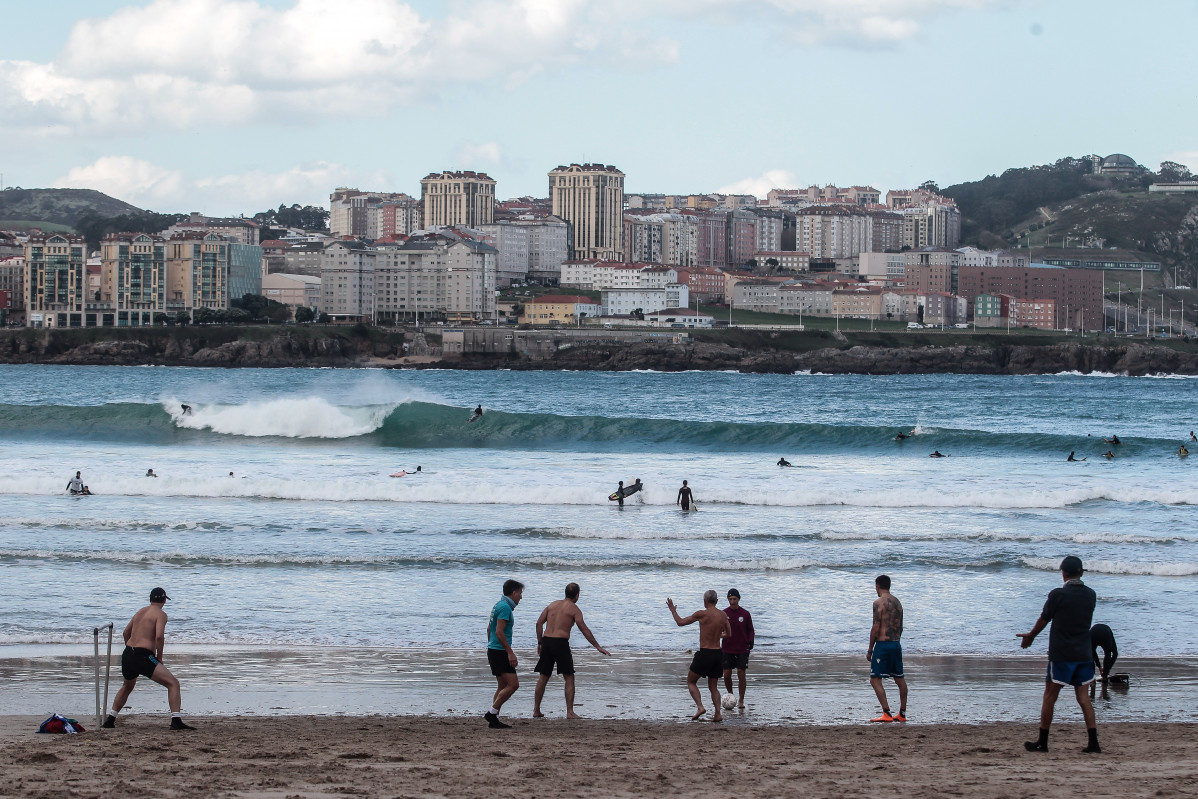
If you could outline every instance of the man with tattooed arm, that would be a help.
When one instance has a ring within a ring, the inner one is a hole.
[[[899,599],[890,593],[891,579],[886,575],[879,575],[874,582],[878,599],[873,602],[873,618],[868,655],[871,666],[870,681],[880,702],[883,711],[881,716],[871,719],[872,722],[905,722],[908,690],[904,675],[900,640],[903,629],[903,609]],[[900,708],[897,714],[892,714],[882,680],[887,677],[893,678],[899,690]]]

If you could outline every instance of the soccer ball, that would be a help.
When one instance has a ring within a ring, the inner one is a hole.
[[[722,698],[721,702],[723,709],[731,709],[736,708],[737,700],[733,693],[725,693]]]

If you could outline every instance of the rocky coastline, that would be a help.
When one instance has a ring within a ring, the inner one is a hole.
[[[0,332],[0,364],[149,365],[231,368],[248,367],[350,367],[613,371],[650,370],[662,371],[717,370],[751,373],[906,374],[941,373],[1007,375],[1102,372],[1135,376],[1158,374],[1198,375],[1198,346],[1122,340],[1080,341],[1064,343],[1014,343],[996,342],[928,344],[924,341],[905,346],[856,344],[851,341],[813,340],[807,348],[773,346],[768,337],[750,345],[707,341],[616,343],[573,343],[531,356],[523,352],[443,354],[438,342],[410,332],[319,328],[293,330],[218,328],[65,331],[13,330]]]

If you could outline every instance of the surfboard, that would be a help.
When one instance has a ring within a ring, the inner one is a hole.
[[[398,478],[406,476],[407,473],[404,469],[399,471],[388,475],[393,478]]]
[[[622,490],[623,497],[626,498],[640,491],[643,486],[643,483],[634,483],[630,485],[626,485]],[[621,497],[621,490],[617,490],[608,496],[609,501],[618,501]]]

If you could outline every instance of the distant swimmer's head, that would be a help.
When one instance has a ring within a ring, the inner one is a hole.
[[[703,596],[705,605],[715,605],[718,601],[718,595],[716,591],[708,589]]]
[[[1083,562],[1079,557],[1070,555],[1061,560],[1060,569],[1065,579],[1076,579],[1081,577],[1084,573]]]
[[[571,582],[565,588],[565,598],[572,600],[577,600],[580,593],[580,587],[577,583]]]
[[[150,603],[163,603],[170,598],[162,587],[155,587],[150,593]]]

